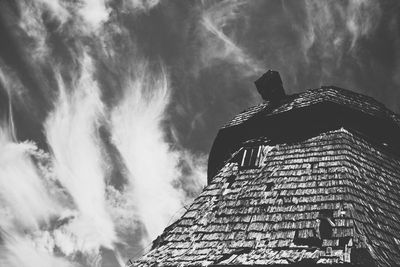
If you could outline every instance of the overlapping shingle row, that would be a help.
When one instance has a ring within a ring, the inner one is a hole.
[[[379,149],[362,139],[352,136],[344,140],[347,151],[345,165],[347,172],[348,178],[346,182],[348,189],[347,197],[354,206],[353,216],[355,220],[355,228],[356,232],[361,232],[365,238],[367,246],[372,256],[376,259],[379,266],[398,266],[400,259],[400,173],[400,162],[399,157],[386,152],[384,148]]]
[[[368,134],[371,128],[352,128],[350,124],[343,125],[346,129],[329,130],[329,126],[321,127],[318,133],[310,131],[308,137],[282,139],[279,143],[264,136],[241,141],[241,152],[248,146],[262,145],[264,153],[260,153],[260,166],[249,168],[242,167],[244,156],[240,152],[234,153],[218,173],[182,217],[166,229],[154,243],[153,250],[130,266],[253,266],[275,266],[301,263],[305,265],[397,266],[400,261],[400,161],[399,153],[394,154],[395,143],[376,134]],[[324,87],[284,98],[280,103],[264,103],[244,111],[225,126],[224,130],[229,129],[229,134],[235,134],[235,126],[242,125],[253,117],[263,118],[296,111],[319,104],[330,102],[348,108],[347,112],[359,112],[377,120],[386,121],[395,128],[384,128],[393,131],[391,138],[400,126],[400,117],[387,109],[381,104],[371,98],[333,87]],[[251,120],[262,124],[264,120]]]
[[[166,229],[153,250],[135,263],[133,266],[180,266],[213,265],[270,265],[300,263],[335,264],[346,263],[385,266],[395,266],[396,262],[400,262],[400,201],[399,197],[400,183],[398,179],[400,172],[400,160],[374,148],[369,142],[343,129],[339,129],[304,141],[291,144],[280,144],[268,148],[261,167],[253,169],[238,169],[238,163],[228,162],[191,206],[181,219]],[[325,212],[331,213],[332,236],[328,238],[321,237],[321,215]]]
[[[268,102],[249,108],[235,116],[231,121],[226,124],[223,128],[226,128],[239,125],[250,119],[255,115],[264,112],[266,116],[274,115],[292,110],[301,108],[328,101],[351,108],[381,119],[393,120],[396,124],[400,126],[400,117],[386,108],[385,106],[372,98],[364,95],[357,94],[347,90],[335,87],[323,87],[316,89],[308,90],[302,93],[289,96],[281,100],[281,103],[275,107],[271,108]]]

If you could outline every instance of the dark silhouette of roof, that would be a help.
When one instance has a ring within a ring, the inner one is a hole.
[[[397,151],[400,134],[399,117],[371,98],[333,87],[324,87],[296,95],[288,96],[272,106],[267,102],[242,112],[220,130],[211,151],[209,166],[214,170],[207,186],[181,218],[165,229],[164,233],[154,241],[152,250],[130,266],[320,266],[398,266],[400,258],[400,158]]]
[[[345,106],[381,119],[388,120],[393,120],[398,125],[400,125],[400,117],[396,114],[388,109],[381,103],[370,97],[352,92],[335,86],[325,86],[320,88],[306,91],[302,93],[289,96],[283,99],[279,105],[271,109],[268,109],[269,105],[268,101],[256,106],[248,108],[248,109],[237,115],[229,122],[222,127],[225,128],[236,126],[243,123],[248,120],[256,114],[262,111],[265,111],[265,115],[269,116],[298,109],[325,102],[330,102]]]
[[[259,105],[252,107],[237,115],[220,130],[215,140],[209,156],[208,177],[209,182],[229,158],[241,145],[246,140],[262,137],[270,139],[278,143],[302,138],[342,127],[361,133],[377,142],[388,144],[393,151],[400,153],[400,117],[372,98],[333,86],[325,87],[306,91],[299,94],[287,96],[276,103],[265,102]]]

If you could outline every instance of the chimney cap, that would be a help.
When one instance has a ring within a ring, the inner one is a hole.
[[[267,101],[276,102],[285,97],[286,95],[283,86],[281,78],[278,71],[270,70],[269,70],[265,73],[258,79],[254,82],[258,92],[259,92],[263,99]]]

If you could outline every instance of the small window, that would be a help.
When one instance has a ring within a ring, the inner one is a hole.
[[[332,237],[333,232],[333,228],[335,225],[335,223],[333,221],[333,211],[331,210],[321,210],[319,214],[319,218],[320,222],[319,227],[319,231],[321,239],[328,239]]]
[[[245,169],[249,169],[258,167],[259,156],[261,151],[261,146],[257,146],[259,147],[254,147],[246,148],[243,150],[243,154],[242,159],[240,163],[240,167]]]

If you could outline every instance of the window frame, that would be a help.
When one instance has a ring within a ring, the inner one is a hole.
[[[260,157],[262,153],[263,145],[255,145],[251,146],[247,146],[242,148],[241,154],[239,158],[238,165],[240,169],[256,169],[260,167]]]

